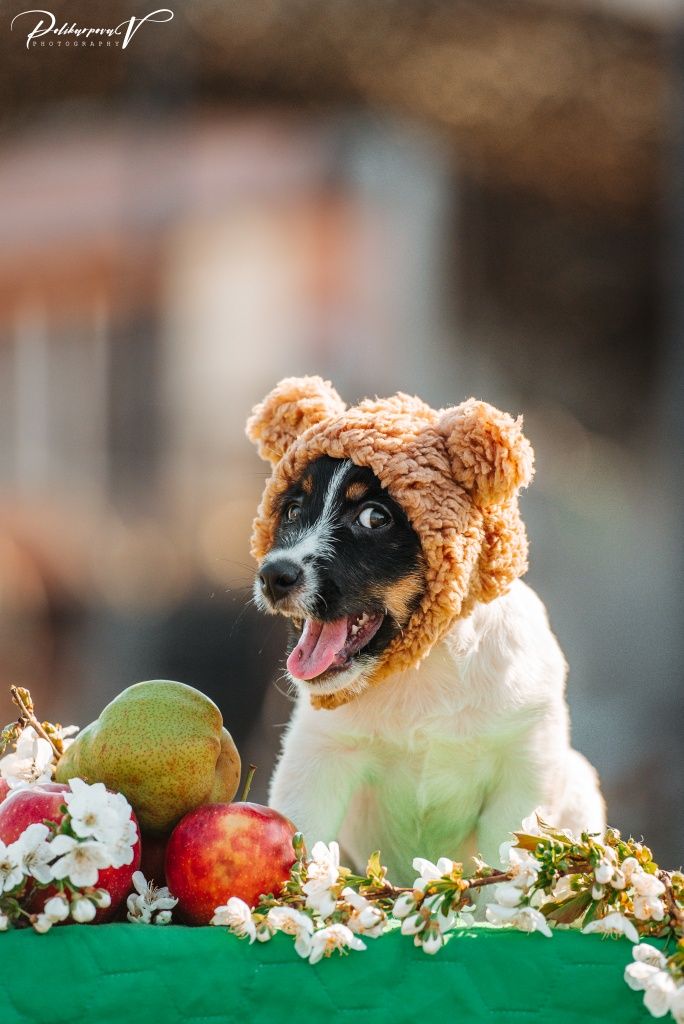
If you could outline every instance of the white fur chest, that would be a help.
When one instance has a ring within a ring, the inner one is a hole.
[[[401,674],[334,711],[315,711],[305,699],[299,702],[287,735],[283,757],[275,776],[271,795],[274,805],[286,810],[311,839],[338,837],[348,858],[359,869],[372,850],[381,848],[384,862],[397,878],[407,879],[413,855],[435,858],[443,854],[462,861],[481,849],[478,827],[484,808],[503,784],[518,779],[526,801],[512,800],[512,813],[517,815],[517,804],[543,803],[550,795],[542,786],[530,793],[528,764],[545,760],[549,743],[561,751],[567,750],[567,720],[563,698],[565,664],[538,597],[520,582],[503,598],[479,609],[468,619],[458,623],[445,642],[437,647],[420,668]],[[305,784],[310,791],[300,800],[291,787]],[[538,777],[549,784],[553,773],[545,772]]]

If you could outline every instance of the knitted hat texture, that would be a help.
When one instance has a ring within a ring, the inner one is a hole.
[[[518,508],[518,491],[532,479],[534,451],[522,433],[522,417],[516,419],[472,397],[458,406],[436,411],[417,398],[401,393],[387,399],[367,399],[348,409],[331,384],[317,377],[283,379],[254,410],[247,424],[247,434],[273,468],[253,524],[251,551],[259,564],[274,544],[279,496],[300,477],[307,465],[320,456],[345,459],[372,470],[395,501],[402,507],[419,538],[425,562],[426,588],[421,601],[405,628],[386,648],[366,682],[374,685],[397,672],[418,665],[459,619],[468,615],[476,602],[489,602],[504,593],[527,568],[527,539]],[[315,708],[333,708],[352,700],[355,693],[344,691],[311,698]]]

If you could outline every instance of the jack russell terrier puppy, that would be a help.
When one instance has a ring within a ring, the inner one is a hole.
[[[316,377],[282,381],[252,413],[247,433],[274,467],[254,524],[252,550],[259,564],[253,592],[260,609],[288,617],[290,630],[287,672],[298,696],[271,785],[269,802],[301,828],[308,842],[338,840],[353,869],[362,872],[369,854],[378,848],[393,880],[411,883],[413,856],[464,861],[475,855],[497,864],[499,844],[538,806],[549,823],[576,832],[605,830],[604,806],[594,768],[570,746],[568,713],[564,695],[567,666],[539,597],[518,578],[527,568],[527,542],[518,510],[517,491],[531,479],[533,454],[518,421],[474,399],[439,412],[404,394],[347,408],[331,386]]]

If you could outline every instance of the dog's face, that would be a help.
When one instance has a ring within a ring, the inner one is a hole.
[[[386,647],[405,626],[425,590],[425,571],[419,540],[403,511],[382,487],[373,472],[350,462],[323,456],[310,464],[297,482],[281,496],[274,544],[262,563],[255,581],[255,601],[262,610],[287,616],[291,624],[287,670],[297,685],[311,693],[330,694],[345,688],[360,692]]]

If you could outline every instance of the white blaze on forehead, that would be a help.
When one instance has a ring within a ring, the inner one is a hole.
[[[331,477],[327,488],[322,511],[314,523],[295,536],[291,542],[270,551],[268,557],[285,556],[295,561],[302,561],[308,557],[330,557],[333,552],[333,513],[336,499],[343,485],[345,476],[353,464],[350,460],[344,460]]]

